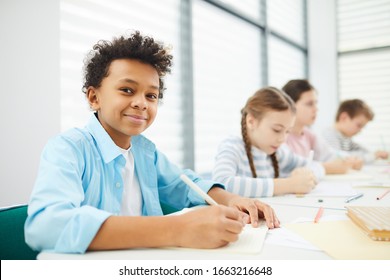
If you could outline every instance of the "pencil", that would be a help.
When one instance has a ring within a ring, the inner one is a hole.
[[[321,207],[318,209],[318,211],[314,219],[314,223],[318,223],[320,219],[322,216],[324,209],[325,208]]]
[[[181,180],[185,183],[192,189],[200,195],[205,201],[211,205],[217,205],[219,204],[206,193],[197,185],[190,179],[184,174],[181,174],[180,176]]]
[[[314,151],[312,150],[310,150],[309,154],[307,160],[308,158],[308,163],[307,164],[308,166],[311,165],[312,162],[314,157]]]
[[[390,194],[390,190],[385,191],[382,195],[381,195],[377,197],[377,200],[379,200],[386,196],[389,192]]]

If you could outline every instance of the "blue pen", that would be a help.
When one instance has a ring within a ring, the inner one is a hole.
[[[349,202],[357,199],[363,196],[363,193],[360,193],[356,195],[350,197],[345,200],[345,203],[349,203]]]

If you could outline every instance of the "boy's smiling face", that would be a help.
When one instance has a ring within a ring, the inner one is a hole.
[[[157,114],[159,90],[159,76],[157,70],[152,66],[133,59],[118,59],[111,62],[108,72],[108,76],[103,79],[100,87],[96,88],[92,87],[88,87],[87,96],[91,108],[97,112],[100,123],[118,146],[124,149],[129,148],[131,136],[138,135],[148,128],[153,122]]]

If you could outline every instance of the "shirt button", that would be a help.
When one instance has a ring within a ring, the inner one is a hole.
[[[121,185],[118,181],[115,186],[117,187],[115,188],[120,188],[121,186]]]

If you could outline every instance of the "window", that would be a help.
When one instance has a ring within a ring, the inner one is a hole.
[[[338,2],[337,10],[338,20],[338,32],[339,42],[338,47],[339,57],[338,61],[339,89],[340,100],[355,98],[359,98],[365,101],[373,110],[375,114],[374,120],[368,124],[366,128],[356,136],[356,141],[373,150],[390,148],[390,113],[388,109],[390,104],[390,0],[384,0],[363,1],[351,0],[342,0]]]
[[[225,12],[202,1],[195,1],[193,12],[193,33],[194,73],[195,151],[195,167],[198,172],[206,172],[212,170],[214,162],[213,160],[219,143],[228,135],[240,133],[241,108],[245,105],[246,99],[262,86],[261,62],[260,31],[253,26]]]

